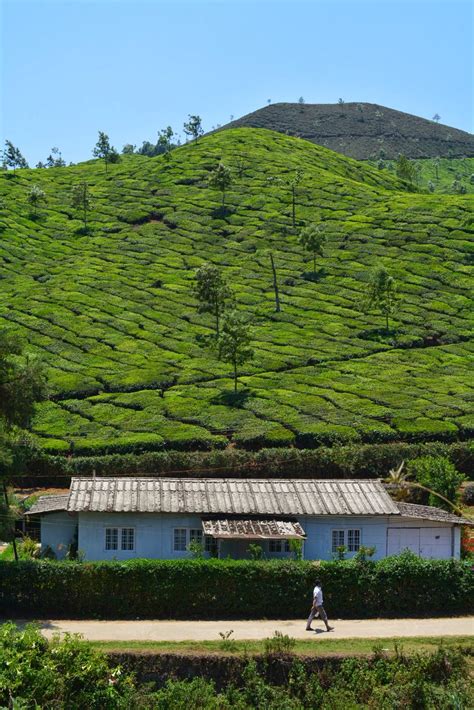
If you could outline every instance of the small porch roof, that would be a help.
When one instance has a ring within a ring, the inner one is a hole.
[[[215,538],[224,539],[303,539],[305,536],[305,532],[299,523],[295,521],[270,520],[232,519],[202,520],[202,525],[204,534]]]

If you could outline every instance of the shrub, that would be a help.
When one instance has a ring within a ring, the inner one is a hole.
[[[288,560],[189,560],[134,560],[125,562],[27,561],[12,562],[0,561],[0,607],[3,613],[46,617],[58,614],[58,600],[62,600],[59,612],[67,618],[216,618],[306,618],[314,582],[315,568],[313,562]],[[469,563],[455,560],[426,560],[407,553],[378,561],[367,560],[362,564],[355,560],[321,562],[317,570],[324,587],[326,607],[332,617],[358,618],[376,616],[408,616],[465,613],[474,613],[474,578]]]
[[[448,458],[441,456],[425,456],[410,461],[407,466],[408,474],[414,477],[417,482],[427,488],[431,489],[434,493],[429,493],[428,501],[430,505],[436,506],[450,510],[452,509],[448,502],[434,494],[438,493],[449,501],[455,503],[458,497],[458,490],[461,484],[465,479],[464,475],[458,471]]]

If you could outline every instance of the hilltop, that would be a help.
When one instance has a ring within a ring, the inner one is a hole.
[[[350,157],[361,160],[379,158],[396,159],[400,153],[410,158],[451,158],[474,157],[474,136],[470,133],[413,115],[375,104],[367,103],[319,104],[278,103],[267,106],[231,122],[220,129],[243,127],[264,128],[304,139]]]
[[[473,391],[468,369],[472,354],[472,196],[414,194],[387,171],[381,171],[305,141],[265,130],[241,128],[219,132],[172,151],[170,160],[131,155],[105,170],[103,162],[93,161],[70,167],[18,171],[0,176],[0,325],[17,331],[48,366],[51,399],[39,406],[34,428],[48,451],[86,454],[168,448],[203,449],[216,447],[307,446],[345,442],[456,440],[472,435]],[[230,365],[220,362],[201,341],[212,332],[212,318],[197,312],[193,288],[195,269],[207,260],[219,266],[233,289],[237,308],[252,318],[254,359],[243,367],[239,395],[233,397]],[[398,282],[400,306],[388,334],[379,314],[361,311],[370,271],[383,263]],[[297,242],[302,225],[324,222],[329,238],[314,275],[311,260]],[[88,231],[70,201],[72,186],[86,180],[93,195]],[[221,208],[221,195],[207,185],[208,176],[220,160],[232,169],[234,181]],[[269,178],[291,178],[297,169],[304,171],[297,192],[297,229],[292,229],[290,190]],[[48,200],[36,219],[26,200],[33,184],[43,188]],[[269,253],[273,253],[280,285],[281,313],[275,311]]]

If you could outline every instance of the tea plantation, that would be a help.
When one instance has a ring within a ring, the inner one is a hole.
[[[468,195],[410,193],[392,174],[296,138],[261,129],[225,130],[172,151],[169,159],[131,155],[106,170],[102,160],[69,167],[8,172],[0,176],[0,326],[19,333],[48,368],[51,398],[40,406],[33,427],[48,452],[98,453],[169,449],[205,449],[222,447],[301,446],[355,442],[450,440],[469,438],[473,429],[472,329],[473,197]],[[193,288],[196,269],[206,261],[218,266],[232,289],[237,309],[252,319],[254,359],[242,366],[238,395],[233,394],[231,366],[218,360],[203,338],[213,333],[212,317],[197,312]],[[382,315],[362,310],[370,272],[383,264],[396,279],[399,295],[398,308],[387,333]],[[311,255],[303,251],[297,240],[303,225],[323,222],[328,238],[314,274]],[[83,181],[89,185],[93,202],[85,230],[81,212],[71,206],[71,189]],[[221,160],[232,170],[233,182],[225,197],[208,186],[208,176]],[[296,229],[292,225],[291,192],[286,183],[299,169],[303,175],[296,192]],[[27,198],[33,184],[45,191],[47,201],[33,212]],[[280,290],[281,312],[275,312],[270,252],[274,258]]]

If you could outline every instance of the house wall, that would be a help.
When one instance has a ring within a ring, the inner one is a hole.
[[[79,513],[78,547],[87,560],[148,558],[177,559],[191,557],[188,551],[173,551],[174,528],[202,529],[201,515],[185,515],[142,513]],[[375,547],[374,560],[386,557],[389,534],[388,529],[404,529],[403,541],[408,540],[407,547],[418,546],[418,554],[429,557],[451,557],[454,548],[454,556],[459,557],[460,551],[459,530],[448,524],[390,516],[334,516],[302,517],[298,519],[307,535],[304,545],[304,559],[333,560],[332,543],[332,530],[345,530],[354,529],[360,529],[360,544],[369,547]],[[135,547],[134,551],[105,550],[105,527],[133,527],[135,531]],[[263,546],[265,557],[287,557],[288,553],[268,553],[268,541],[248,540],[220,541],[220,556],[237,558],[248,557],[247,550],[251,541]],[[346,558],[351,558],[355,553],[346,552]],[[449,550],[446,546],[446,535],[449,535]],[[443,539],[436,540],[437,534]]]
[[[64,511],[59,511],[45,514],[41,516],[41,550],[43,551],[48,545],[54,551],[58,559],[63,559],[68,550],[68,547],[74,538],[78,523],[78,518],[76,514],[70,514]]]

